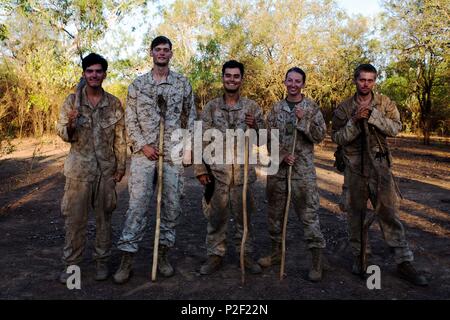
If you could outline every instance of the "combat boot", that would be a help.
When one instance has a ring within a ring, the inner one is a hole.
[[[212,256],[208,256],[208,258],[206,262],[201,266],[200,270],[200,274],[203,275],[208,275],[213,273],[219,269],[222,263],[222,257],[217,255],[210,255]]]
[[[175,271],[168,259],[168,255],[169,247],[168,247],[164,245],[160,245],[159,247],[158,254],[158,269],[159,273],[165,277],[169,277],[173,276]]]
[[[244,261],[244,265],[246,270],[247,270],[252,274],[258,274],[262,272],[261,266],[250,257],[249,256],[245,256]]]
[[[258,264],[262,267],[265,268],[269,267],[273,265],[277,265],[281,263],[281,245],[280,243],[272,242],[272,247],[271,254],[267,256],[263,257],[258,260]]]
[[[313,282],[318,282],[322,280],[323,265],[322,258],[322,249],[320,248],[312,248],[311,250],[312,260],[312,264],[308,274],[308,279]]]
[[[107,262],[101,261],[97,261],[96,264],[96,273],[94,279],[97,281],[101,281],[106,280],[109,276],[109,271]]]
[[[408,281],[417,286],[427,286],[428,282],[426,278],[415,269],[411,262],[407,261],[406,261],[397,265],[397,271],[400,275],[403,278]]]
[[[128,252],[124,252],[122,256],[121,263],[119,268],[116,272],[113,277],[114,282],[118,284],[123,284],[127,282],[130,278],[132,274],[132,267],[134,255],[134,253]]]

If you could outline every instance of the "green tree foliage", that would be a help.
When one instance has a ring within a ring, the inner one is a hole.
[[[282,82],[286,72],[290,67],[299,66],[305,70],[308,78],[306,92],[320,103],[329,118],[334,107],[353,90],[352,81],[352,72],[357,63],[370,61],[370,56],[367,52],[370,45],[368,21],[361,17],[350,18],[331,1],[300,1],[296,0],[276,1],[205,1],[179,0],[162,10],[163,21],[150,35],[163,34],[174,40],[176,67],[190,77],[202,105],[220,92],[220,73],[223,62],[230,59],[238,59],[246,65],[244,93],[257,100],[266,112],[278,100],[282,98],[285,90]]]
[[[380,71],[378,90],[390,96],[399,106],[406,131],[423,131],[427,140],[432,131],[442,134],[448,134],[450,80],[449,51],[449,0],[385,0],[383,16],[372,21],[362,15],[350,16],[340,9],[336,0],[197,0],[175,0],[167,3],[160,0],[156,16],[145,16],[150,28],[139,54],[126,54],[138,32],[129,26],[115,28],[123,21],[133,17],[138,9],[142,15],[151,1],[113,0],[0,0],[0,137],[7,135],[37,135],[53,131],[61,103],[68,93],[72,92],[80,76],[80,58],[89,52],[95,51],[106,56],[110,64],[105,89],[125,100],[128,85],[137,74],[148,70],[151,64],[140,52],[148,52],[149,43],[154,36],[162,34],[170,37],[174,46],[173,68],[189,77],[195,93],[198,107],[202,108],[208,101],[221,93],[221,66],[226,60],[235,59],[243,62],[246,68],[243,94],[256,100],[266,112],[286,94],[283,82],[287,69],[299,65],[307,74],[305,93],[319,103],[328,123],[337,104],[354,92],[353,70],[360,63],[373,63]]]
[[[450,0],[388,0],[383,2],[386,9],[385,15],[384,29],[388,47],[394,60],[392,66],[395,71],[395,75],[406,79],[406,92],[417,100],[419,108],[419,126],[422,131],[425,144],[429,144],[431,132],[440,121],[446,121],[442,116],[448,115],[448,93],[449,89],[448,74],[450,39]]]
[[[103,37],[108,28],[137,6],[145,5],[146,1],[57,0],[51,1],[12,0],[1,2],[0,12],[6,17],[0,25],[0,36],[2,57],[0,61],[0,138],[10,135],[16,135],[20,137],[25,134],[40,135],[54,130],[60,107],[67,94],[73,90],[81,74],[79,65],[81,57],[92,51],[98,51],[96,45]],[[114,92],[125,96],[126,84],[116,83],[111,85]],[[111,63],[115,67],[121,67],[122,71],[126,70],[125,66],[128,62],[118,60]],[[119,71],[112,77],[120,80]]]

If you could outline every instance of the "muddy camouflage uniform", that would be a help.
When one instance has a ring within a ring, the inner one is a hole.
[[[159,142],[159,126],[160,116],[157,102],[158,96],[162,95],[167,103],[167,109],[165,117],[164,150],[163,181],[163,188],[160,233],[160,244],[169,248],[174,246],[176,233],[175,229],[181,212],[180,199],[182,190],[183,169],[181,152],[175,159],[171,157],[172,150],[179,142],[171,142],[171,136],[174,131],[181,128],[192,130],[196,116],[196,110],[194,104],[192,89],[187,79],[180,74],[170,71],[166,80],[159,83],[154,82],[151,71],[139,77],[129,86],[125,118],[128,137],[132,145],[133,153],[131,159],[130,176],[128,184],[130,199],[123,230],[117,247],[123,251],[134,253],[138,251],[138,243],[142,240],[148,220],[147,214],[150,208],[152,195],[156,189],[157,167],[157,161],[149,160],[142,152],[142,147],[148,144],[158,148]]]
[[[242,207],[242,195],[244,179],[244,164],[225,164],[226,147],[224,142],[223,152],[224,156],[224,164],[212,164],[208,165],[202,164],[194,166],[196,176],[210,173],[214,182],[214,188],[212,196],[209,201],[203,197],[203,212],[208,221],[206,242],[207,256],[224,256],[226,252],[227,224],[231,213],[236,222],[234,237],[237,252],[239,252],[243,232]],[[245,121],[245,113],[254,114],[257,129],[263,129],[265,126],[261,110],[257,103],[247,98],[241,97],[236,105],[231,107],[226,105],[224,99],[220,97],[210,101],[205,106],[201,115],[203,131],[214,128],[220,131],[225,139],[226,135],[226,129],[236,129],[248,130]],[[256,174],[254,166],[249,164],[247,201],[248,207],[248,240],[246,244],[245,252],[249,254],[253,252],[251,237],[251,216],[255,208],[252,192],[252,185],[256,180]],[[237,163],[237,143],[235,143],[234,155],[235,163]]]
[[[112,95],[106,92],[96,107],[91,106],[87,98],[85,86],[81,92],[81,101],[78,103],[79,95],[72,94],[68,96],[61,109],[57,129],[58,135],[65,141],[70,143],[71,147],[64,166],[64,174],[66,178],[65,191],[62,201],[61,210],[65,220],[66,234],[62,260],[67,266],[81,262],[86,239],[86,231],[89,209],[93,207],[96,218],[96,234],[94,258],[98,261],[106,261],[110,257],[111,239],[111,215],[116,206],[116,194],[113,176],[116,172],[125,173],[126,159],[126,143],[123,111],[120,101]],[[79,115],[76,128],[72,136],[68,136],[67,125],[69,121],[68,114],[72,109],[78,109]]]
[[[356,97],[350,97],[339,105],[333,114],[332,135],[332,140],[344,148],[345,174],[349,194],[348,199],[349,227],[351,247],[354,255],[359,257],[360,251],[360,239],[361,211],[366,209],[368,198],[375,206],[375,213],[380,225],[386,242],[394,251],[396,263],[413,260],[413,254],[407,243],[403,226],[398,216],[398,201],[396,189],[390,167],[391,161],[386,138],[388,136],[396,136],[402,127],[399,113],[394,103],[386,96],[375,94],[371,103],[372,110],[365,129],[362,121],[356,124],[351,119],[357,109]],[[368,130],[368,135],[362,134],[363,130]]]
[[[292,200],[295,211],[303,224],[304,230],[304,238],[309,249],[316,248],[325,248],[325,241],[321,231],[318,213],[320,203],[316,180],[316,173],[314,163],[314,144],[320,143],[324,139],[326,132],[326,125],[320,109],[314,101],[305,97],[296,107],[304,110],[304,117],[295,125],[296,120],[295,109],[291,110],[286,100],[282,100],[275,104],[267,118],[269,129],[279,129],[279,146],[280,150],[279,159],[279,169],[277,174],[267,177],[267,190],[269,225],[269,232],[273,245],[281,245],[281,234],[287,194],[287,179],[289,166],[282,161],[286,155],[291,153],[294,134],[294,130],[298,130],[295,151],[296,160],[292,168],[291,184]]]

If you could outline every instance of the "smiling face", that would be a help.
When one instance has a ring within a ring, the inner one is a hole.
[[[370,72],[361,71],[359,75],[354,81],[357,91],[358,95],[365,96],[371,93],[375,85],[376,81],[376,73]]]
[[[286,76],[284,83],[286,87],[288,95],[288,97],[296,97],[300,95],[301,91],[304,87],[304,81],[303,76],[299,73],[294,71],[290,71]]]
[[[106,77],[106,73],[103,69],[101,64],[94,64],[90,66],[86,68],[86,69],[83,73],[83,77],[84,77],[88,86],[94,88],[98,88],[102,86],[102,82]]]
[[[163,43],[165,44],[160,44],[154,47],[151,51],[151,55],[153,59],[153,63],[158,66],[163,67],[164,67],[168,65],[173,54],[169,44],[167,43]]]
[[[225,68],[224,73],[222,78],[225,91],[229,93],[233,93],[237,92],[240,88],[242,84],[242,76],[239,68]]]

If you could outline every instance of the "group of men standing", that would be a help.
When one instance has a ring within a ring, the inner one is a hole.
[[[127,282],[131,276],[133,261],[145,232],[149,217],[148,212],[155,189],[159,157],[164,155],[162,207],[158,256],[158,272],[167,278],[175,273],[167,255],[175,243],[177,223],[182,209],[180,203],[183,185],[184,166],[191,163],[192,151],[187,147],[174,160],[172,134],[179,128],[192,132],[197,115],[191,86],[186,78],[170,69],[169,64],[172,54],[172,43],[167,37],[159,36],[152,40],[150,51],[153,62],[152,70],[136,79],[129,87],[125,112],[117,98],[102,89],[108,65],[104,58],[96,54],[91,54],[84,58],[82,63],[85,85],[69,96],[62,107],[57,128],[62,140],[72,143],[65,165],[66,185],[61,207],[65,222],[66,237],[62,258],[65,268],[60,277],[62,284],[68,279],[67,267],[81,262],[86,238],[86,231],[89,209],[93,208],[96,215],[96,235],[94,257],[96,264],[95,280],[106,280],[109,276],[108,260],[111,254],[111,215],[116,206],[115,184],[124,177],[127,148],[126,134],[132,150],[128,187],[130,198],[123,228],[117,247],[122,253],[121,264],[112,279],[120,284]],[[267,179],[269,231],[272,244],[270,255],[254,261],[250,217],[255,207],[251,191],[256,178],[254,166],[249,166],[248,172],[244,172],[244,164],[220,164],[207,161],[194,165],[195,176],[206,189],[202,203],[207,223],[206,248],[207,259],[200,269],[201,275],[207,275],[219,270],[226,251],[227,229],[231,214],[236,224],[235,243],[239,251],[243,234],[243,200],[244,176],[248,177],[248,195],[249,241],[246,240],[244,266],[250,273],[257,274],[264,268],[281,263],[281,229],[285,204],[287,200],[287,171],[291,167],[292,202],[304,228],[304,237],[313,259],[308,277],[312,282],[322,280],[324,239],[319,222],[319,200],[314,163],[314,144],[322,142],[326,133],[325,121],[318,105],[302,93],[306,80],[306,72],[296,67],[287,70],[284,81],[288,96],[275,104],[265,120],[261,109],[256,102],[239,95],[244,77],[244,65],[231,59],[222,68],[223,95],[206,103],[200,116],[204,130],[215,129],[225,134],[228,129],[254,129],[258,135],[260,129],[279,130],[279,171]],[[348,188],[348,204],[350,241],[355,257],[354,272],[359,273],[368,266],[361,264],[361,228],[368,197],[373,202],[387,244],[394,250],[399,273],[414,284],[426,286],[427,280],[412,267],[413,255],[406,242],[404,230],[397,213],[395,184],[390,168],[390,157],[386,140],[386,136],[395,136],[402,128],[397,108],[387,97],[373,93],[377,72],[372,65],[360,65],[355,72],[356,94],[339,105],[333,116],[332,140],[342,147],[345,166],[345,181]],[[165,117],[164,150],[158,150],[160,117]],[[162,111],[161,100],[166,107]]]

